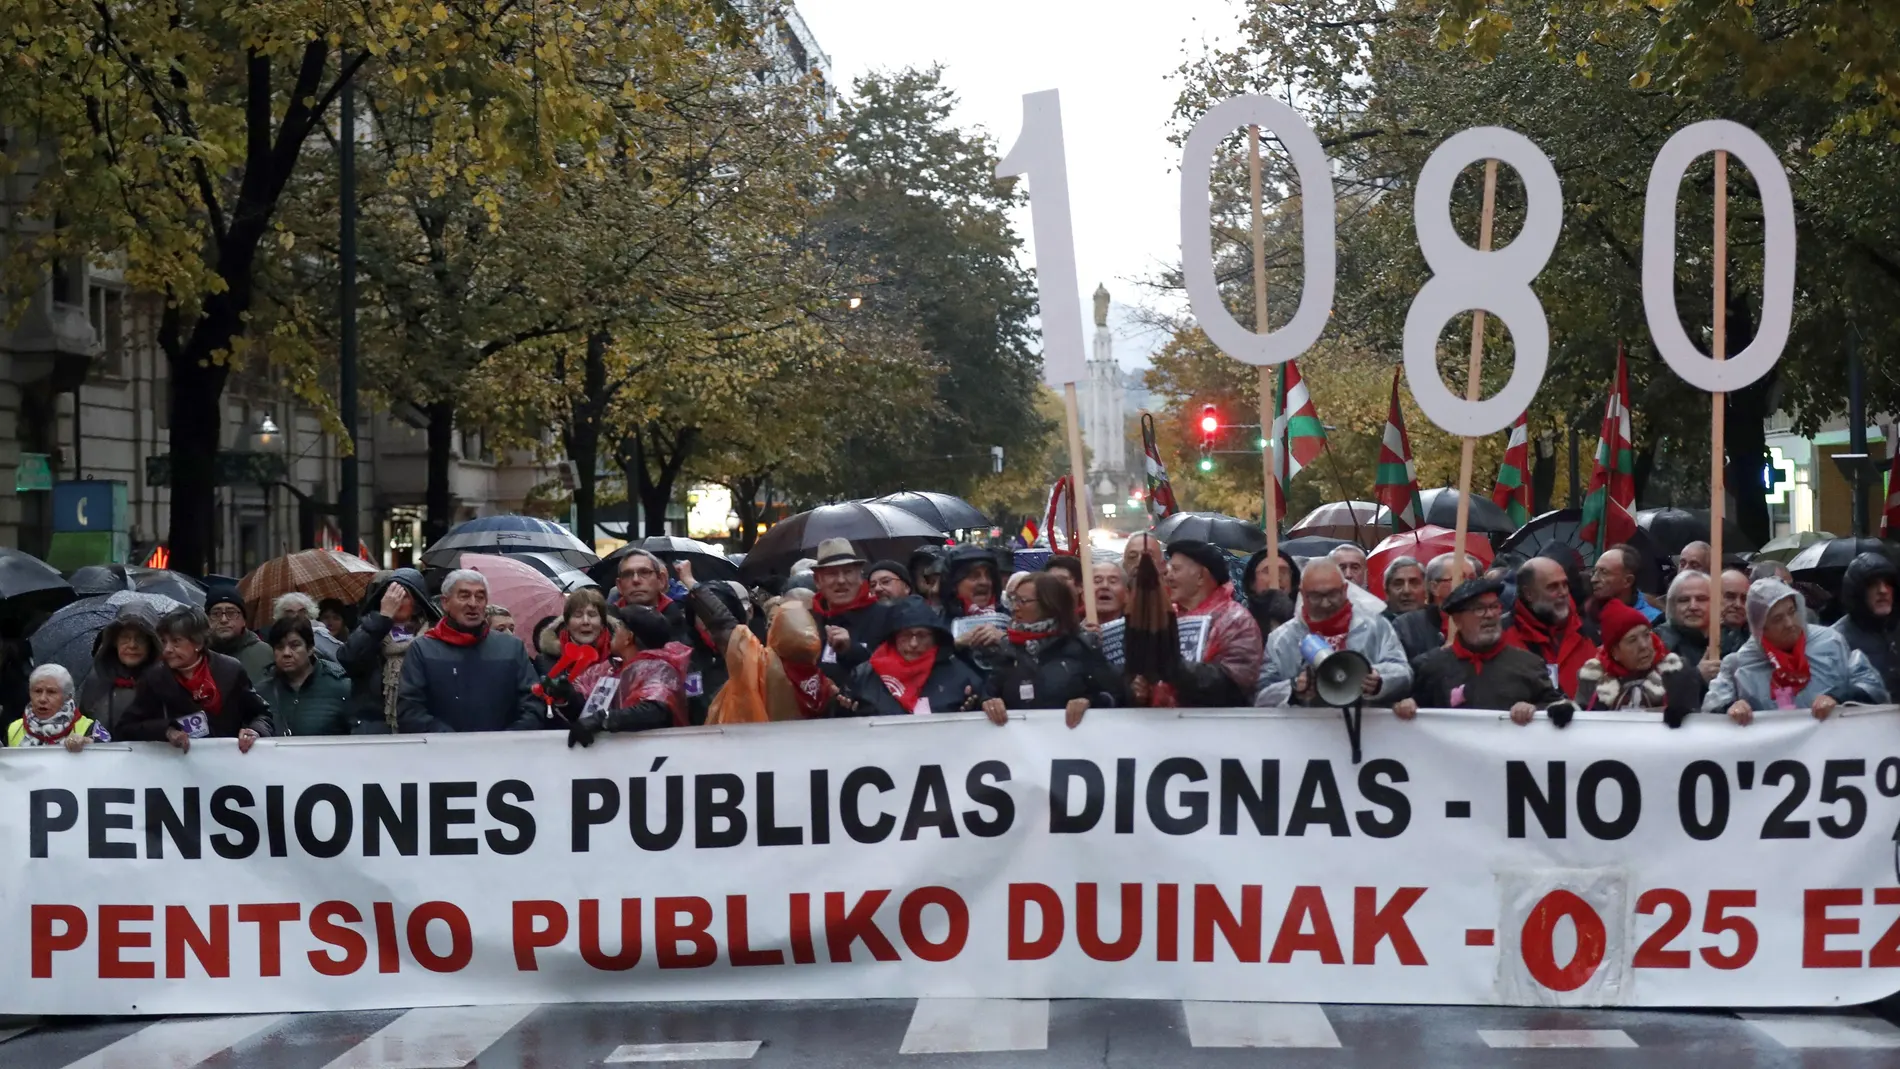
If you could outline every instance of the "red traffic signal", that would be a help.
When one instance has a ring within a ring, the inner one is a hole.
[[[1205,404],[1203,408],[1200,424],[1200,428],[1204,436],[1211,437],[1218,431],[1221,424],[1214,404]]]

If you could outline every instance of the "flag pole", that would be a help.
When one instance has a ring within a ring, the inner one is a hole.
[[[1722,569],[1725,468],[1725,393],[1715,392],[1712,397],[1710,495],[1711,594],[1708,627],[1709,641],[1704,660],[1720,662],[1721,607],[1719,579]],[[1712,356],[1718,362],[1725,360],[1726,322],[1727,211],[1728,207],[1727,178],[1728,152],[1716,150],[1714,167],[1713,333]]]
[[[1079,424],[1077,392],[1075,384],[1070,382],[1064,385],[1065,413],[1071,465],[1072,488],[1071,495],[1079,531],[1074,533],[1085,569],[1091,569],[1089,531],[1092,521],[1085,470],[1082,438]],[[1091,595],[1083,597],[1087,621],[1092,629],[1099,623],[1095,600]],[[1052,523],[1049,534],[1052,551],[1056,548]]]
[[[1462,440],[1459,484],[1453,549],[1454,557],[1452,573],[1454,584],[1464,578],[1465,559],[1469,514],[1469,498],[1475,460],[1475,438],[1466,435]],[[1481,253],[1490,251],[1492,241],[1498,166],[1497,159],[1487,159],[1485,163],[1483,195],[1478,248]],[[1482,398],[1481,372],[1483,357],[1484,309],[1473,309],[1472,332],[1468,369],[1467,400],[1474,403]]]
[[[1263,512],[1262,524],[1266,540],[1267,564],[1270,576],[1277,575],[1278,536],[1276,515],[1280,507],[1276,492],[1277,452],[1281,444],[1275,429],[1278,417],[1278,395],[1273,385],[1273,367],[1263,364],[1258,371],[1259,412],[1262,426]],[[1262,163],[1259,126],[1248,126],[1252,251],[1256,331],[1264,335],[1269,329],[1265,264],[1266,235],[1264,221]]]

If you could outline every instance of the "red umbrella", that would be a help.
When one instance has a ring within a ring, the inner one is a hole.
[[[1383,598],[1383,575],[1390,563],[1400,557],[1412,557],[1424,565],[1437,555],[1454,551],[1455,530],[1428,524],[1414,531],[1390,535],[1377,545],[1368,559],[1370,590]],[[1490,543],[1483,535],[1468,531],[1464,551],[1487,568],[1495,556]]]
[[[549,616],[560,617],[566,599],[554,582],[533,566],[511,557],[493,554],[464,553],[460,555],[460,567],[474,570],[486,577],[489,588],[489,603],[507,608],[516,621],[518,633],[527,643],[532,630],[539,621]]]

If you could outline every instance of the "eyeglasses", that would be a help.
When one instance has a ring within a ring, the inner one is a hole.
[[[219,620],[230,619],[240,619],[244,615],[242,610],[231,606],[220,606],[209,611],[207,615],[209,619]]]

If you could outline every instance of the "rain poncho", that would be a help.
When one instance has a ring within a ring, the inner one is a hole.
[[[1781,602],[1792,598],[1805,621],[1806,605],[1800,594],[1779,580],[1765,579],[1754,582],[1747,593],[1746,610],[1751,636],[1741,649],[1723,659],[1721,670],[1710,686],[1701,710],[1710,713],[1725,713],[1738,699],[1756,710],[1783,708],[1804,709],[1825,693],[1839,702],[1885,703],[1889,698],[1883,681],[1865,657],[1848,645],[1840,634],[1831,629],[1805,623],[1805,655],[1809,676],[1805,684],[1791,692],[1774,684],[1775,664],[1762,645],[1762,628],[1771,610]]]

